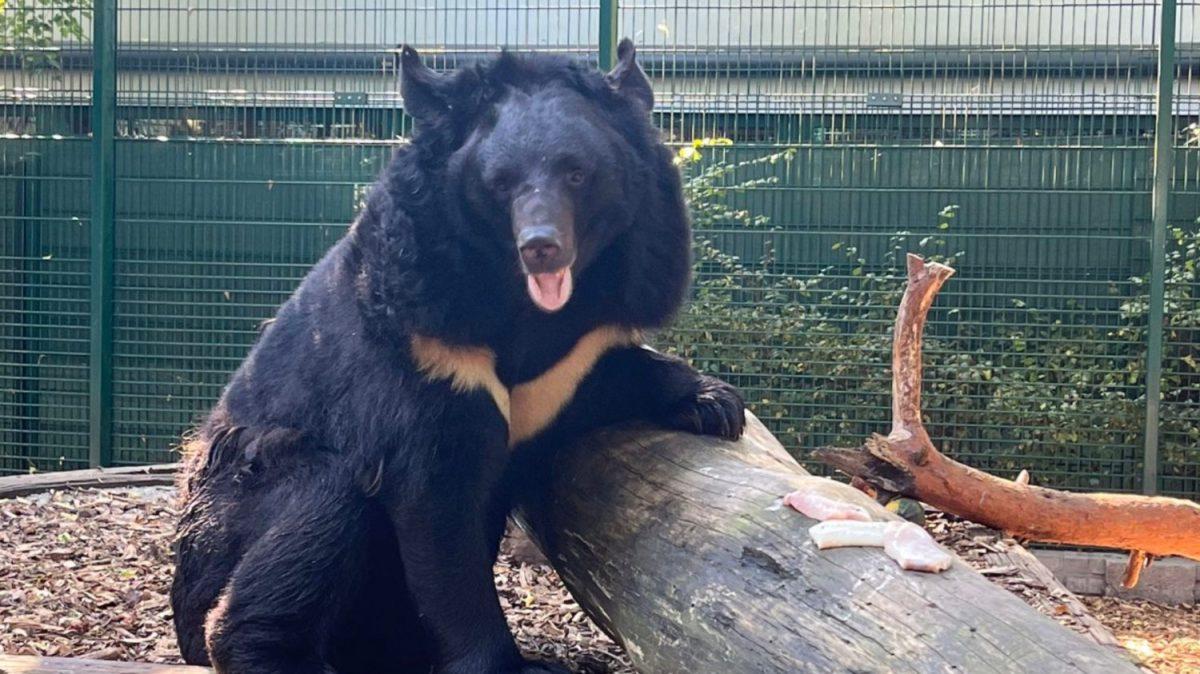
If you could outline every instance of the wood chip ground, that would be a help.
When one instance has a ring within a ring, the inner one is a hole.
[[[0,501],[0,653],[152,662],[178,662],[167,596],[170,579],[170,540],[175,515],[173,490],[167,486],[52,492]],[[633,672],[620,648],[592,624],[546,565],[519,562],[504,554],[496,565],[496,582],[511,625],[523,649],[531,656],[565,662],[578,672],[624,674]],[[1087,600],[1092,613],[1116,632],[1118,638],[1155,671],[1169,674],[1200,673],[1200,616],[1196,610],[1103,600]],[[936,536],[975,567],[1040,610],[1081,632],[1091,624],[1038,581],[996,563],[1012,540],[970,524],[934,514],[929,525]]]
[[[1120,643],[1151,669],[1162,674],[1200,674],[1200,605],[1188,607],[1170,607],[1139,600],[1130,601],[1109,597],[1084,597],[1083,600],[1092,612],[1113,631]]]
[[[170,663],[179,662],[167,596],[171,577],[171,540],[175,517],[174,489],[167,487],[65,490],[0,501],[0,652],[16,655],[68,656],[96,659]],[[589,621],[549,567],[514,563],[506,555],[496,564],[496,581],[507,616],[522,648],[532,657],[568,662],[577,672],[623,674],[633,673],[622,650]]]

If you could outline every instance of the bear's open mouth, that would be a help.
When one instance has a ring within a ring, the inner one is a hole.
[[[527,289],[530,297],[536,306],[547,312],[555,312],[562,308],[570,298],[573,288],[573,281],[570,266],[551,272],[527,274]]]

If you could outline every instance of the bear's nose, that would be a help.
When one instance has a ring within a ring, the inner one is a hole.
[[[524,265],[529,273],[537,273],[553,271],[559,266],[558,259],[562,251],[562,246],[555,230],[550,227],[530,227],[521,231],[517,242]]]

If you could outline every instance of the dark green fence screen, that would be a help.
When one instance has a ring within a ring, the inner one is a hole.
[[[168,461],[181,434],[215,399],[266,319],[353,218],[360,196],[409,128],[398,92],[397,45],[414,44],[440,69],[471,63],[500,49],[561,52],[598,63],[611,62],[614,38],[632,36],[658,93],[656,120],[679,152],[697,223],[697,282],[693,306],[659,342],[743,387],[754,409],[798,456],[819,445],[851,444],[886,426],[890,332],[906,251],[952,260],[959,273],[937,300],[926,355],[926,414],[940,447],[971,464],[1006,475],[1026,467],[1043,483],[1075,488],[1200,495],[1200,1],[1072,0],[831,2],[696,0],[578,3],[568,0],[431,3],[312,0],[123,0],[8,0],[0,11],[0,443],[0,473]],[[1171,93],[1159,104],[1160,72]]]

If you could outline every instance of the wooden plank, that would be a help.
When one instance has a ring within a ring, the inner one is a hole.
[[[209,668],[172,664],[135,663],[67,658],[31,656],[17,656],[0,654],[0,674],[212,674]]]
[[[0,498],[8,498],[38,493],[58,489],[105,487],[172,485],[179,464],[155,464],[157,465],[93,469],[40,473],[0,477]]]

